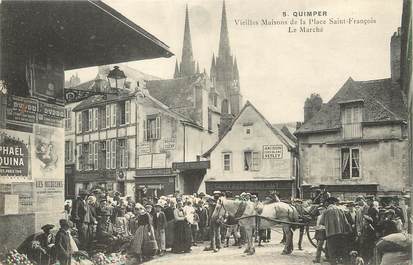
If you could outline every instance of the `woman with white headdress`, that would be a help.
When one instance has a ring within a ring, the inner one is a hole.
[[[146,211],[143,205],[138,203],[135,205],[136,213],[136,231],[133,237],[130,248],[130,252],[135,255],[139,262],[143,262],[145,258],[151,258],[155,253],[158,248],[157,247],[156,242],[154,236],[154,231],[153,227],[151,223],[151,219],[149,215]],[[147,251],[150,247],[151,253]]]

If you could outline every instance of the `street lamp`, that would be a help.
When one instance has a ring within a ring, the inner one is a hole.
[[[110,87],[117,90],[120,89],[124,88],[126,77],[126,76],[123,71],[120,70],[118,66],[114,66],[114,69],[113,69],[109,72],[107,77],[109,82]]]

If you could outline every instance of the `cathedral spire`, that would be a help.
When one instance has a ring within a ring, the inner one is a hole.
[[[178,64],[178,60],[176,58],[176,61],[174,75],[173,77],[175,78],[179,78],[180,76]]]
[[[222,58],[225,57],[229,57],[231,54],[230,50],[229,37],[226,12],[225,0],[223,2],[222,12],[220,37],[219,48],[218,57]]]
[[[215,55],[213,54],[211,65],[210,71],[210,75],[211,77],[215,77],[215,67],[216,69]]]
[[[239,73],[237,64],[237,60],[235,56],[234,60],[233,69],[233,77],[235,80],[239,80]]]
[[[196,73],[199,74],[200,72],[199,66],[199,62],[197,62],[196,67]]]
[[[181,76],[189,76],[195,74],[195,63],[193,59],[193,54],[191,36],[190,31],[189,18],[188,5],[186,5],[185,19],[184,30],[184,35],[182,51],[182,57],[180,67],[180,72]]]

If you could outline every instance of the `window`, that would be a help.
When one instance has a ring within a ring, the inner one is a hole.
[[[116,169],[116,139],[112,139],[111,142],[111,148],[110,146],[111,156],[110,160],[111,162],[111,167],[112,169]]]
[[[111,167],[111,151],[110,153],[111,147],[111,142],[110,140],[106,140],[106,145],[105,143],[106,151],[105,159],[106,165],[106,169],[110,169]]]
[[[260,154],[259,152],[245,151],[244,154],[244,170],[247,171],[255,171],[259,170],[260,162]]]
[[[109,128],[111,123],[111,118],[110,120],[111,116],[110,117],[111,113],[111,105],[109,104],[105,106],[105,128]]]
[[[355,148],[345,148],[341,149],[341,175],[342,179],[347,179],[356,178],[360,177],[360,160],[359,149]]]
[[[362,106],[360,105],[350,105],[346,106],[343,106],[342,113],[341,112],[342,117],[341,117],[343,129],[343,137],[346,138],[358,138],[362,137],[362,129],[361,125],[362,119]]]
[[[99,111],[99,117],[98,121],[99,119],[98,125],[100,130],[101,129],[106,128],[106,108],[104,107],[100,107],[98,113]]]
[[[252,134],[252,126],[246,126],[244,129],[246,135],[249,136]]]
[[[129,120],[131,120],[130,116],[131,110],[131,103],[128,99],[128,101],[125,101],[125,123],[128,124],[132,121]]]
[[[65,141],[65,161],[69,162],[73,161],[73,145],[72,141]]]
[[[94,147],[93,143],[89,143],[88,146],[88,163],[87,168],[88,170],[92,170],[93,169],[94,153]]]
[[[93,167],[95,170],[99,169],[98,161],[99,153],[99,142],[95,142],[94,145],[94,154]]]
[[[82,112],[78,112],[80,113],[77,113],[77,119],[78,117],[77,122],[77,131],[78,133],[82,132]]]
[[[70,130],[72,126],[71,112],[71,108],[65,108],[65,128],[66,130]]]
[[[125,139],[119,139],[118,142],[119,146],[119,150],[120,154],[119,153],[120,164],[120,168],[127,168],[128,166],[128,155],[127,140]]]
[[[77,161],[76,165],[77,163],[77,168],[78,170],[82,170],[83,168],[83,153],[82,144],[78,144],[80,145],[77,145],[77,151],[78,157]]]
[[[230,171],[231,169],[231,154],[229,153],[224,153],[223,156],[223,165],[224,171]]]
[[[98,108],[94,108],[93,111],[93,130],[98,130],[99,128],[99,110]]]
[[[217,96],[215,93],[213,96],[213,104],[216,108],[217,106]]]
[[[110,111],[111,119],[111,124],[110,122],[111,127],[116,127],[116,116],[117,112],[116,114],[117,109],[116,107],[116,103],[112,103],[114,104],[111,104],[111,113]]]
[[[161,123],[160,116],[154,116],[156,117],[151,117],[147,119],[146,124],[146,129],[144,123],[144,134],[146,135],[146,139],[144,140],[151,140],[160,139],[161,135]]]
[[[88,112],[88,130],[91,131],[93,130],[93,109],[89,109]]]

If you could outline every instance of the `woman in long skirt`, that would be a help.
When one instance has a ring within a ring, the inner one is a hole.
[[[172,248],[172,252],[175,253],[189,253],[191,250],[191,246],[192,242],[191,237],[191,228],[190,224],[186,219],[185,214],[183,210],[183,206],[182,201],[178,201],[177,204],[176,208],[174,211],[174,217],[175,221],[174,230],[174,244]]]
[[[144,207],[138,207],[137,211],[138,213],[137,228],[131,243],[131,254],[134,254],[139,262],[143,262],[145,258],[151,258],[147,253],[144,253],[144,246],[148,246],[148,244],[155,242],[151,247],[153,248],[153,253],[155,253],[157,249],[156,241],[154,239],[154,232],[152,224],[151,225],[149,214],[146,212]]]

